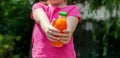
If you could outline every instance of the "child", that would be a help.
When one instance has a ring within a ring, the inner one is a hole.
[[[46,5],[44,3],[38,2],[33,5],[32,10],[32,18],[35,22],[34,28],[32,36],[32,42],[33,46],[32,51],[32,58],[76,58],[76,55],[74,50],[73,37],[72,35],[77,25],[80,20],[80,16],[79,12],[80,13],[78,9],[75,5],[68,5],[70,6],[66,5],[66,4],[65,0],[48,0],[50,4]],[[68,25],[67,29],[62,32],[64,33],[60,33],[60,31],[52,26],[52,21],[58,18],[59,16],[59,12],[62,11],[68,12],[67,13],[67,21]],[[64,46],[60,47],[56,47],[51,45],[50,42],[52,41],[56,41],[58,37],[59,35],[59,37],[64,44]]]

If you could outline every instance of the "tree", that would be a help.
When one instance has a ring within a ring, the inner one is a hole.
[[[33,1],[27,0],[0,0],[0,15],[1,13],[0,18],[1,18],[0,23],[0,58],[28,58],[29,49],[30,47],[31,37],[32,31],[31,31],[33,26],[33,22],[30,18],[31,10],[31,8]]]

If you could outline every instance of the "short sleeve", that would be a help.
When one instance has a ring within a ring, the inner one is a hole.
[[[74,16],[78,17],[79,22],[81,18],[80,11],[77,6],[72,6],[72,9],[68,12],[68,16]]]
[[[45,5],[43,3],[37,2],[39,3],[35,3],[32,7],[31,18],[31,19],[35,19],[33,17],[33,11],[38,8],[43,8],[41,9],[45,10]]]

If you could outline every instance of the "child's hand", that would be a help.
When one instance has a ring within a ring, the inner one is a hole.
[[[63,42],[64,44],[68,44],[70,42],[71,34],[72,36],[71,30],[68,29],[63,31],[63,33],[60,33],[60,31],[52,26],[51,25],[48,29],[47,33],[46,31],[46,36],[49,38],[47,39],[54,42],[60,39],[62,43]]]
[[[57,37],[59,32],[61,32],[59,30],[50,25],[48,28],[47,32],[46,33],[47,38],[48,36],[48,40],[55,42],[58,38],[59,37]]]
[[[61,40],[64,44],[68,44],[70,42],[71,36],[72,35],[71,30],[67,29],[68,30],[64,30],[63,33],[59,34]]]

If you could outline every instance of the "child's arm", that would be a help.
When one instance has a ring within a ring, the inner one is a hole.
[[[53,27],[52,26],[49,21],[47,16],[46,15],[46,14],[42,8],[38,8],[34,10],[33,13],[34,20],[40,25],[42,29],[45,33],[50,41],[55,41],[56,39],[55,35],[57,35],[55,34],[59,32],[59,30],[58,30]]]
[[[44,32],[47,32],[47,29],[50,24],[50,23],[43,9],[39,8],[37,10],[36,8],[33,12],[33,15],[34,19],[42,28]]]
[[[72,34],[75,30],[78,23],[78,17],[74,16],[70,16],[68,17],[67,17],[68,29],[72,30],[71,31]]]

